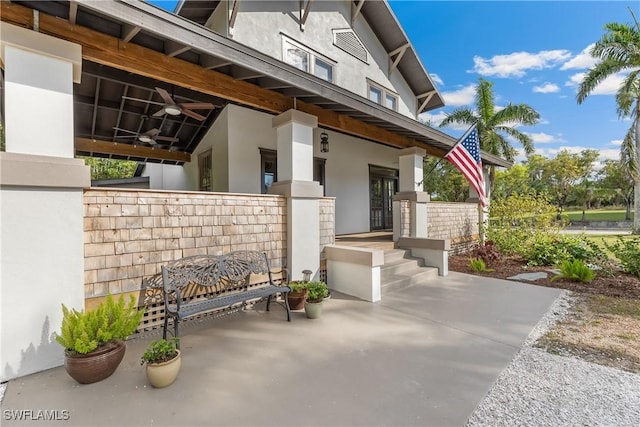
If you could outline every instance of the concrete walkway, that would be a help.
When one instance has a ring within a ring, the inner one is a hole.
[[[341,426],[380,425],[459,426],[463,424],[519,349],[529,333],[559,294],[557,290],[513,282],[451,273],[429,284],[385,291],[382,303],[372,304],[337,294],[326,303],[322,319],[307,320],[302,312],[295,312],[291,323],[287,323],[282,308],[277,306],[267,313],[260,304],[256,309],[191,324],[182,328],[183,365],[178,381],[166,389],[154,389],[148,386],[139,358],[151,336],[129,341],[124,361],[112,377],[89,386],[76,384],[61,367],[9,382],[2,405],[2,425],[151,426]],[[32,410],[34,415],[40,410],[68,411],[69,419],[65,421],[17,421],[9,419],[21,409]]]

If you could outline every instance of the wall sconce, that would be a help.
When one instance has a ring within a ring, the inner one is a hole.
[[[328,145],[329,141],[328,140],[328,135],[324,130],[320,135],[321,150],[320,151],[324,153],[328,152],[329,150]]]

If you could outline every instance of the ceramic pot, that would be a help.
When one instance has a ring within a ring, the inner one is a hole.
[[[178,354],[172,359],[166,362],[158,363],[146,363],[146,374],[149,381],[152,386],[158,388],[166,387],[172,384],[176,379],[181,367],[181,355],[180,350],[176,350]]]
[[[84,384],[88,384],[100,381],[112,375],[123,359],[127,347],[123,341],[112,341],[87,354],[75,354],[71,355],[65,351],[64,367],[68,374],[79,383]]]
[[[315,319],[319,318],[322,311],[322,302],[318,303],[314,303],[306,302],[304,306],[305,311],[307,318],[311,319]]]
[[[288,303],[289,303],[290,310],[303,310],[305,302],[308,291],[306,289],[303,291],[292,291],[287,294]]]

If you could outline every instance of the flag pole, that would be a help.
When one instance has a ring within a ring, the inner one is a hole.
[[[424,182],[437,167],[443,159],[445,159],[448,154],[459,144],[464,140],[477,124],[473,124],[458,140],[445,154],[445,155],[440,158],[439,159],[436,163],[429,171],[426,175],[423,175],[423,180],[418,183],[419,185],[424,183]]]

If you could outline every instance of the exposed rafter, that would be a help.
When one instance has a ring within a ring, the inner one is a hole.
[[[172,57],[177,56],[191,49],[190,45],[189,47],[182,44],[171,41],[166,41],[164,45],[164,51],[166,55]]]
[[[70,0],[69,5],[69,21],[73,24],[77,23],[76,22],[77,18],[78,5],[76,0]]]
[[[392,51],[388,54],[390,62],[389,69],[389,76],[393,71],[397,67],[403,56],[410,46],[411,44],[407,43]]]
[[[300,30],[304,32],[304,27],[308,18],[309,13],[311,9],[311,5],[313,2],[313,0],[306,0],[306,4],[304,0],[299,0],[300,10]]]
[[[352,28],[357,17],[360,14],[363,4],[364,6],[365,0],[361,0],[356,4],[352,2],[351,5],[352,10],[351,21],[351,26]]]
[[[219,59],[220,58],[202,56],[200,60],[200,64],[203,68],[211,70],[222,67],[227,66],[232,64],[230,61]]]
[[[421,104],[417,110],[417,114],[421,113],[435,94],[438,93],[434,90],[417,96],[417,98],[420,103],[421,100]]]
[[[229,33],[232,34],[235,23],[236,20],[239,7],[240,0],[233,0],[233,4],[230,10],[229,11],[229,18],[228,23]]]
[[[129,42],[140,32],[141,28],[142,27],[127,24],[123,24],[121,35],[121,39],[125,42]]]

